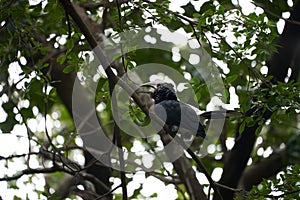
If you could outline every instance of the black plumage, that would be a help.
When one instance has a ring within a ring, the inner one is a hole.
[[[151,96],[154,100],[155,105],[154,110],[156,115],[164,121],[168,126],[170,130],[171,134],[176,134],[178,131],[182,136],[182,137],[187,139],[194,135],[199,136],[203,138],[206,136],[205,131],[203,125],[199,122],[199,118],[194,109],[193,109],[188,105],[178,101],[174,87],[171,83],[162,83],[157,85]]]

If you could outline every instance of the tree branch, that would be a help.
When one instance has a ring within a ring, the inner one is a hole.
[[[239,188],[242,188],[246,190],[251,190],[252,186],[255,185],[259,184],[263,179],[264,178],[268,178],[275,175],[282,170],[283,167],[286,166],[285,159],[286,161],[287,154],[286,149],[285,149],[278,152],[274,153],[270,156],[251,166],[247,168],[246,168],[241,177],[239,184]]]
[[[0,178],[0,181],[9,181],[16,180],[20,178],[25,175],[37,174],[42,173],[48,173],[61,172],[65,172],[73,175],[75,174],[62,167],[58,166],[53,166],[55,167],[47,168],[27,169],[23,170],[19,173],[13,176]]]

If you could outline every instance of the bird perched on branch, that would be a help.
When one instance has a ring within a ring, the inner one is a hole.
[[[154,110],[155,114],[167,124],[169,128],[170,132],[173,136],[178,132],[182,134],[184,138],[189,138],[193,135],[198,136],[204,138],[206,137],[205,131],[203,126],[200,122],[196,112],[190,106],[179,101],[176,95],[175,89],[171,83],[161,83],[156,85],[156,87],[150,84],[144,84],[144,86],[149,86],[154,88],[154,91],[149,94],[154,100],[155,105]]]
[[[179,101],[176,94],[174,87],[171,83],[159,83],[154,86],[153,87],[153,83],[147,83],[142,86],[149,86],[154,88],[154,91],[149,93],[152,99],[153,97],[155,106],[154,109],[155,114],[167,124],[173,137],[177,133],[182,134],[182,137],[187,139],[191,137],[191,135],[198,136],[202,138],[206,137],[204,126],[199,122],[199,116],[206,119],[223,119],[229,114],[233,114],[238,112],[235,111],[225,110],[205,112],[200,114],[192,106]]]

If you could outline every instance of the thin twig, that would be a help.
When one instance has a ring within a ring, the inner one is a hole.
[[[100,196],[94,200],[99,200],[109,195],[119,188],[119,186],[120,188],[122,184],[120,184],[113,189],[101,196]]]
[[[119,122],[115,120],[119,120],[118,106],[117,103],[116,95],[114,92],[113,93],[115,84],[110,80],[109,81],[109,88],[111,99],[113,112],[115,112],[116,117],[114,117],[114,138],[116,138],[116,140],[118,148],[118,152],[120,164],[121,185],[122,187],[122,199],[124,200],[128,200],[127,191],[125,171],[124,155],[122,147],[122,140],[120,132],[121,131],[119,125],[118,127]]]
[[[42,173],[50,173],[57,172],[59,171],[68,173],[73,175],[75,174],[59,166],[54,166],[50,168],[46,168],[28,169],[22,170],[21,173],[17,174],[13,176],[0,178],[0,181],[9,181],[16,180],[20,178],[24,175],[28,175]]]
[[[117,7],[118,14],[118,18],[119,24],[120,32],[123,32],[123,25],[121,11],[120,7],[119,0],[115,0]],[[124,54],[123,45],[124,44],[120,43],[121,57],[123,68],[125,73],[127,70],[127,69],[125,65],[125,61]],[[121,76],[124,74],[120,74]]]
[[[19,158],[31,155],[39,155],[39,152],[31,152],[22,154],[15,155],[11,155],[6,157],[2,156],[0,156],[0,160],[8,160],[16,158]]]
[[[164,175],[164,174],[153,171],[148,171],[150,172],[145,172],[146,175],[150,175],[164,182],[165,183],[169,183],[177,185],[177,184],[181,184],[182,182],[182,181],[179,177],[169,176]]]

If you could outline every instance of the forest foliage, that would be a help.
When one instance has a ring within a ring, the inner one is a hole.
[[[81,0],[50,0],[46,1],[20,0],[1,0],[0,5],[0,141],[8,150],[4,150],[0,146],[0,181],[7,183],[0,187],[1,191],[7,190],[7,194],[0,194],[3,199],[56,199],[66,198],[73,199],[131,199],[160,198],[160,190],[149,194],[142,191],[149,189],[141,182],[137,182],[134,178],[138,172],[125,173],[99,164],[92,158],[85,148],[74,124],[74,116],[72,112],[72,100],[72,88],[76,79],[85,78],[85,71],[96,59],[93,49],[98,45],[104,44],[106,38],[114,41],[125,32],[158,27],[182,34],[195,41],[208,53],[211,65],[205,67],[215,67],[224,86],[221,96],[217,97],[219,103],[214,108],[225,109],[229,106],[243,115],[226,119],[221,136],[205,147],[209,155],[196,159],[185,153],[177,163],[166,162],[158,169],[149,172],[136,168],[143,172],[144,181],[150,177],[166,186],[172,185],[175,195],[174,199],[210,199],[299,199],[300,150],[299,123],[300,101],[299,79],[300,53],[300,16],[300,1],[268,1],[256,0],[246,5],[231,0],[198,1],[188,1],[177,10],[172,10],[174,1],[123,0],[115,1]],[[212,100],[212,96],[208,95],[210,88],[199,76],[198,72],[190,61],[185,59],[183,53],[188,49],[178,48],[179,60],[174,54],[174,44],[162,40],[159,34],[151,29],[151,33],[168,51],[155,48],[155,42],[150,48],[133,50],[114,59],[113,63],[99,73],[94,102],[98,112],[96,116],[111,140],[125,151],[133,152],[137,144],[142,149],[153,147],[149,152],[154,151],[163,146],[159,139],[149,141],[139,138],[130,137],[122,130],[117,131],[112,111],[112,89],[117,79],[136,70],[140,66],[152,63],[168,66],[186,79],[195,96],[196,107],[205,111]],[[149,123],[147,116],[137,99],[144,97],[138,93],[136,98],[131,99],[129,104],[121,105],[129,108],[125,116],[140,125]],[[178,163],[190,168],[194,173],[181,175],[185,169],[178,167]],[[190,97],[183,90],[177,95],[187,102]],[[212,174],[221,169],[221,174],[211,182]],[[286,24],[281,31],[279,24]],[[170,168],[164,167],[166,163],[171,164]],[[90,85],[83,85],[84,89]],[[86,100],[83,95],[82,102]],[[200,160],[204,169],[199,164]]]

